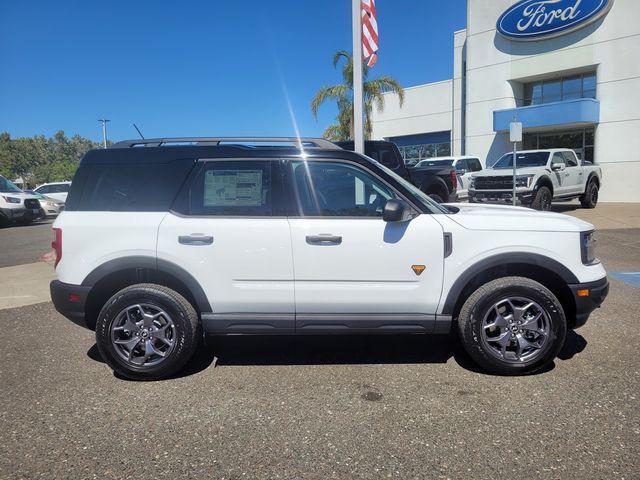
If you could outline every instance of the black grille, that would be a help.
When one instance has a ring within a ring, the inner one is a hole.
[[[38,209],[40,208],[40,204],[38,200],[36,199],[25,199],[25,207],[29,209]]]
[[[476,177],[475,180],[475,186],[474,184],[476,190],[509,190],[513,188],[513,181],[512,177],[502,176],[492,176],[490,177]]]

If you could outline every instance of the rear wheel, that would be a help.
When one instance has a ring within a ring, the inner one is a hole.
[[[537,282],[523,277],[505,277],[487,283],[474,292],[463,305],[458,318],[459,333],[464,347],[471,357],[483,368],[490,372],[505,375],[515,375],[532,373],[543,368],[553,360],[561,349],[566,335],[566,318],[561,305],[553,293]]]
[[[553,195],[548,187],[544,186],[539,188],[531,204],[531,207],[536,210],[543,211],[549,211],[551,207]]]
[[[189,360],[197,348],[199,339],[198,316],[192,305],[178,293],[166,287],[153,284],[136,284],[123,289],[110,298],[100,312],[96,326],[96,342],[99,350],[108,365],[121,376],[138,380],[156,380],[168,377],[179,371]]]
[[[599,188],[597,182],[594,180],[590,180],[585,190],[585,194],[580,197],[580,202],[582,207],[587,209],[591,209],[595,208],[598,202],[599,192]]]
[[[440,204],[445,203],[445,201],[442,195],[438,193],[432,193],[428,193],[427,194],[431,199]]]

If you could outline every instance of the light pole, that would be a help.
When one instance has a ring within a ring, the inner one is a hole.
[[[107,149],[107,132],[106,123],[110,121],[109,119],[99,119],[98,121],[102,123],[103,141],[103,148]]]

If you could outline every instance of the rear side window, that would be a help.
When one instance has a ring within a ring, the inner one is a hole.
[[[578,166],[578,161],[574,153],[572,152],[563,152],[564,157],[566,161],[568,167],[573,167]]]
[[[83,173],[84,180],[80,200],[71,202],[71,208],[80,211],[118,211],[141,212],[167,211],[177,194],[180,187],[194,163],[183,160],[160,164],[145,163],[135,164],[96,164],[87,166],[87,171]],[[79,193],[73,188],[70,197]],[[74,177],[74,186],[77,181]]]
[[[188,200],[188,214],[195,215],[234,216],[272,216],[272,161],[263,161],[233,160],[231,161],[209,161],[204,164],[189,186],[186,196]]]
[[[469,165],[469,170],[473,172],[481,171],[483,169],[479,160],[475,158],[471,158],[473,159],[467,159],[468,167]]]
[[[398,169],[399,163],[397,157],[394,151],[391,147],[387,146],[373,146],[366,152],[369,157],[377,161],[386,167],[392,169]]]

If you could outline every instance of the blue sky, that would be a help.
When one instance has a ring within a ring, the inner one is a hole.
[[[136,122],[146,136],[233,135],[293,135],[295,131],[287,104],[291,104],[301,135],[318,136],[333,119],[335,108],[325,106],[315,122],[308,106],[318,87],[339,83],[341,74],[330,65],[334,51],[351,48],[351,0],[281,0],[269,2],[255,0],[163,1],[28,1],[0,0],[0,131],[9,131],[12,136],[50,135],[60,129],[98,140],[102,136],[97,118],[110,118],[109,137],[116,140],[137,137],[131,123]],[[453,31],[466,27],[466,0],[377,0],[381,41],[380,58],[371,75],[393,75],[405,87],[452,78]]]

